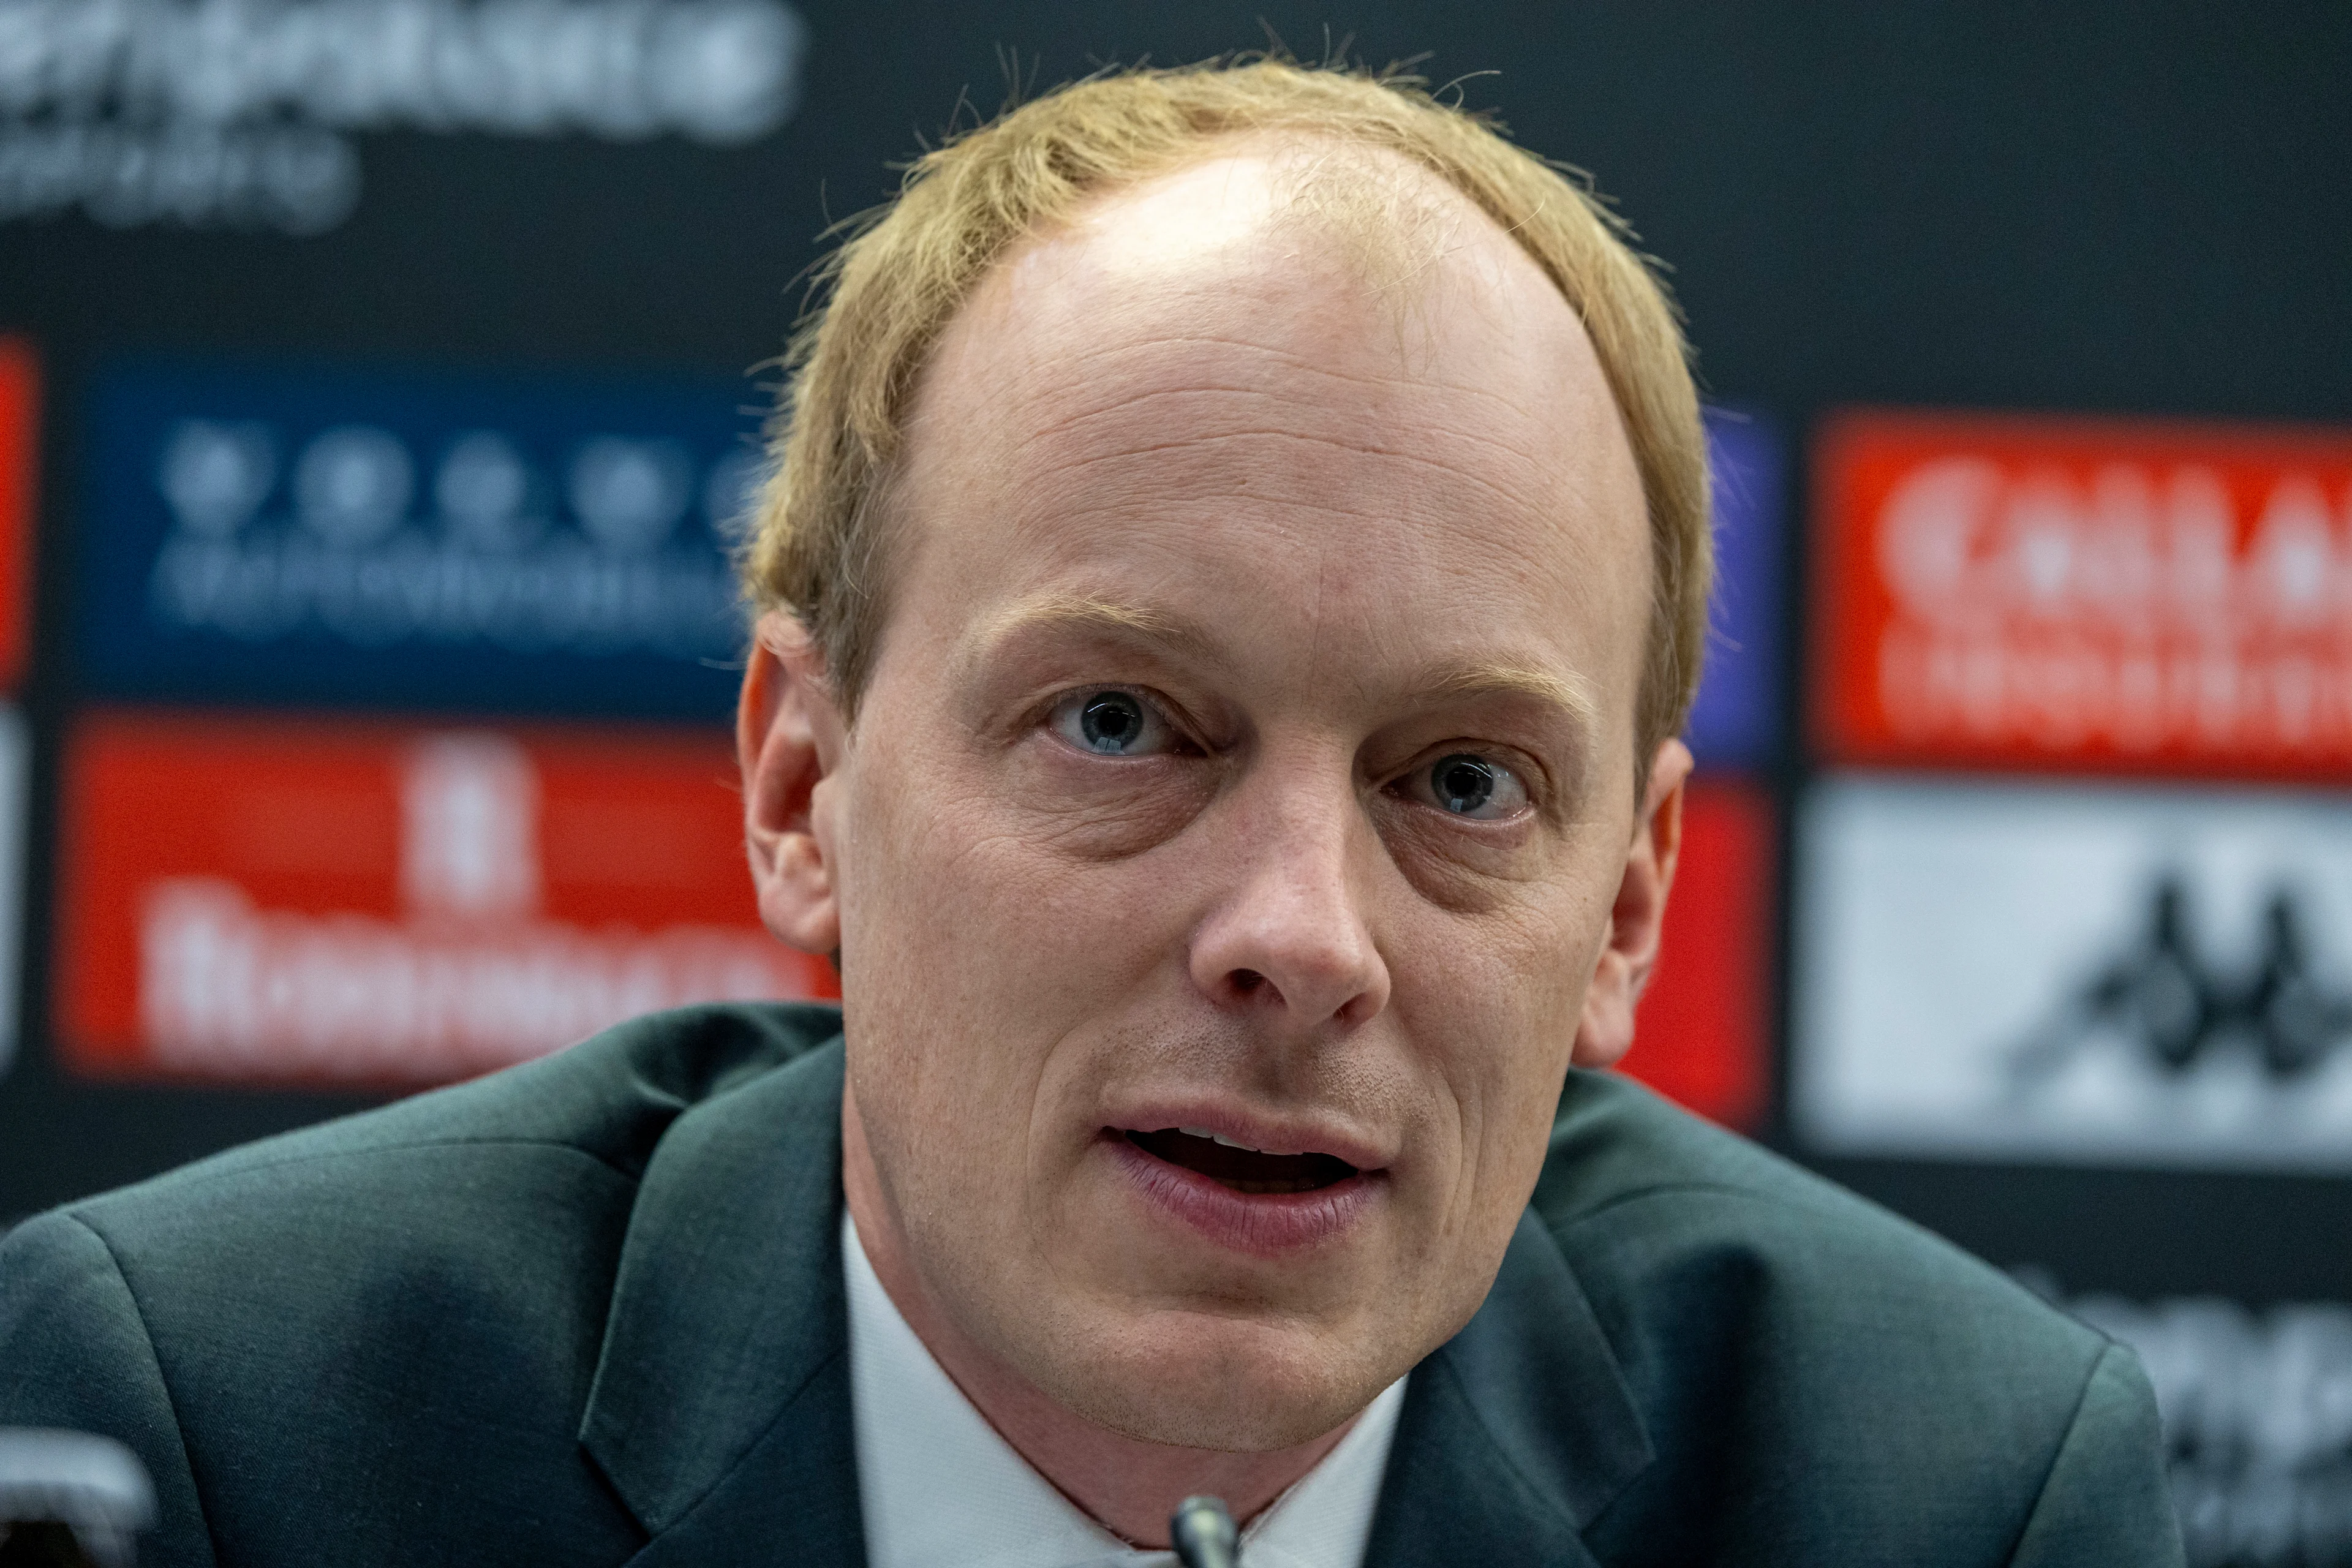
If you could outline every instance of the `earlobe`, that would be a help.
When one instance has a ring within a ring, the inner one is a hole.
[[[1576,1067],[1603,1068],[1614,1065],[1633,1045],[1635,1009],[1657,959],[1666,904],[1679,853],[1683,790],[1695,763],[1680,740],[1669,739],[1660,744],[1650,771],[1649,784],[1612,910],[1610,932],[1589,984],[1571,1057]]]
[[[762,922],[780,941],[804,952],[826,956],[840,949],[840,926],[828,782],[839,763],[844,732],[819,653],[799,623],[786,613],[763,613],[756,627],[739,704],[737,739],[744,805],[747,855]]]

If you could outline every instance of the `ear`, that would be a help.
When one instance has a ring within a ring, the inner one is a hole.
[[[1683,792],[1695,762],[1681,741],[1670,739],[1661,743],[1652,763],[1647,790],[1612,907],[1611,933],[1598,961],[1587,994],[1570,1059],[1580,1068],[1602,1068],[1615,1064],[1633,1044],[1636,1005],[1656,962],[1666,903],[1679,853]]]
[[[749,862],[761,920],[770,931],[791,947],[817,955],[831,955],[839,950],[841,925],[836,887],[834,776],[842,760],[845,732],[818,651],[795,617],[772,610],[758,621],[739,704],[737,736]]]

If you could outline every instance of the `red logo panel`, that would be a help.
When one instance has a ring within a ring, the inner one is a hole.
[[[2352,768],[2352,433],[2173,423],[1852,413],[1825,426],[1816,451],[1817,742],[1836,760],[2340,776]]]
[[[781,946],[759,926],[745,865],[729,743],[709,732],[615,728],[499,730],[121,712],[89,717],[72,735],[63,780],[61,895],[57,956],[60,1052],[76,1071],[107,1077],[407,1084],[457,1079],[538,1056],[638,1014],[698,1001],[837,995],[830,965]]]
[[[19,340],[0,339],[0,684],[14,688],[23,680],[27,655],[26,606],[39,454],[38,426],[39,380],[37,362],[29,347]]]
[[[1684,811],[1684,842],[1670,900],[1658,968],[1639,1008],[1637,1042],[1622,1066],[1627,1073],[1687,1108],[1736,1129],[1755,1130],[1765,1117],[1769,1085],[1767,975],[1769,972],[1774,826],[1770,799],[1759,787],[1731,780],[1702,779],[1688,785]]]

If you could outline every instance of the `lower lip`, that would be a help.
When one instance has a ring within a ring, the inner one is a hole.
[[[1290,1254],[1337,1239],[1360,1218],[1374,1199],[1383,1178],[1381,1173],[1360,1172],[1323,1188],[1289,1194],[1243,1194],[1204,1175],[1148,1153],[1120,1134],[1105,1132],[1113,1157],[1146,1202],[1225,1248],[1265,1258]]]

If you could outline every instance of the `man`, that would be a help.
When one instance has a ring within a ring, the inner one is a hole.
[[[828,306],[796,350],[781,460],[746,566],[760,617],[739,716],[748,844],[762,918],[780,939],[842,963],[844,1009],[712,1008],[643,1021],[520,1071],[230,1155],[30,1224],[0,1254],[0,1421],[77,1426],[124,1437],[156,1471],[169,1563],[1147,1563],[1186,1493],[1228,1499],[1254,1563],[2158,1563],[2176,1560],[2147,1387],[2128,1354],[1926,1237],[1600,1072],[1626,1051],[1672,879],[1708,573],[1702,438],[1675,318],[1646,270],[1577,189],[1476,122],[1395,84],[1265,64],[1102,79],[1030,105],[923,161],[900,202],[838,257]]]

